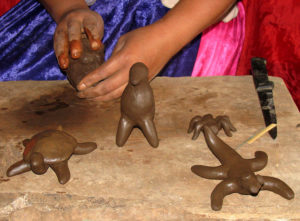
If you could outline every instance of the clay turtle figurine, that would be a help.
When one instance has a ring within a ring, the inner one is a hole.
[[[36,174],[40,175],[45,173],[49,167],[56,173],[58,180],[62,185],[69,181],[70,177],[70,172],[68,166],[68,161],[72,154],[80,155],[89,153],[96,149],[97,147],[96,143],[91,142],[83,143],[77,143],[76,139],[67,133],[60,130],[46,130],[35,135],[30,139],[26,139],[22,142],[25,148],[23,155],[23,160],[17,162],[8,168],[7,172],[7,176],[12,176],[16,175],[32,170]]]
[[[67,78],[71,85],[77,90],[77,86],[80,81],[88,74],[93,71],[101,65],[104,61],[104,44],[101,43],[101,44],[100,48],[96,50],[92,50],[90,46],[89,40],[87,39],[86,35],[83,35],[81,40],[82,44],[82,52],[80,57],[75,59],[69,56],[69,62],[70,62],[68,67],[65,71],[67,75]]]
[[[116,142],[118,146],[123,146],[127,140],[131,133],[133,127],[139,127],[142,131],[151,146],[156,147],[159,145],[157,134],[154,122],[153,123],[155,112],[155,105],[153,93],[152,89],[148,81],[148,69],[145,64],[141,63],[135,63],[130,70],[129,80],[128,84],[123,93],[121,97],[121,116],[116,137]]]
[[[259,151],[255,152],[255,159],[244,159],[233,149],[216,136],[214,132],[209,127],[204,125],[203,130],[206,142],[211,151],[218,159],[222,165],[215,167],[211,167],[200,165],[196,165],[191,168],[192,172],[204,178],[222,180],[214,189],[211,195],[211,208],[214,210],[219,210],[222,208],[223,200],[225,196],[233,193],[237,193],[245,195],[251,195],[255,196],[262,190],[266,190],[271,191],[287,199],[292,199],[294,196],[294,192],[289,186],[279,179],[273,177],[256,175],[254,172],[261,170],[267,165],[268,156],[265,152]]]
[[[227,115],[221,116],[217,116],[215,119],[211,114],[207,114],[202,117],[198,115],[192,118],[189,125],[188,132],[189,133],[194,132],[192,139],[195,140],[197,139],[203,129],[204,125],[210,127],[213,132],[217,135],[219,131],[223,128],[224,131],[227,136],[231,137],[232,135],[231,131],[235,132],[237,130],[236,129],[232,124],[228,116]]]

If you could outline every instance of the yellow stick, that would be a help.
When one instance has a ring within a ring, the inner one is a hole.
[[[246,140],[242,143],[235,149],[237,149],[244,145],[246,143],[250,144],[252,143],[266,133],[278,125],[273,123],[269,125],[269,126],[258,131],[253,135]]]

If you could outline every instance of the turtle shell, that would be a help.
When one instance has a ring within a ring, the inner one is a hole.
[[[42,154],[44,158],[44,162],[49,164],[54,163],[61,162],[67,160],[72,154],[74,150],[77,145],[77,140],[65,132],[57,130],[47,130],[37,134],[32,137],[26,147],[23,155],[24,161],[29,162],[31,154],[35,152]]]

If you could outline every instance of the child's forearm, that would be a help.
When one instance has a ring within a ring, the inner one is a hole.
[[[234,4],[237,0],[181,0],[178,4],[165,15],[162,19],[158,21],[155,25],[160,26],[159,29],[164,30],[164,34],[168,36],[168,39],[171,45],[170,46],[174,51],[170,53],[174,54],[178,51],[199,34],[206,28],[220,20],[224,15]]]
[[[84,8],[88,8],[87,3],[86,5],[85,0],[39,0],[44,6],[46,9],[56,22],[57,23],[60,21],[62,16],[67,12],[75,9]]]

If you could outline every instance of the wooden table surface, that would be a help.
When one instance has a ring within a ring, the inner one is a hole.
[[[160,141],[160,146],[156,150],[148,144],[139,130],[135,129],[124,147],[120,148],[115,145],[115,136],[120,113],[119,101],[100,103],[78,99],[73,89],[64,81],[37,82],[33,81],[0,82],[0,220],[158,220],[240,219],[300,219],[300,117],[299,112],[282,80],[278,78],[269,78],[275,83],[274,98],[278,123],[278,137],[274,141],[267,133],[252,144],[246,144],[238,151],[244,158],[252,158],[257,150],[265,151],[269,157],[268,166],[257,174],[277,177],[285,182],[295,191],[295,198],[289,201],[271,192],[263,191],[256,197],[233,194],[225,198],[222,210],[217,212],[213,211],[210,206],[210,194],[219,181],[204,179],[193,174],[190,169],[195,164],[215,166],[220,164],[207,147],[202,134],[196,141],[191,140],[191,135],[186,132],[190,119],[195,116],[210,113],[214,115],[228,115],[238,131],[231,138],[225,136],[223,131],[219,133],[220,138],[233,147],[237,146],[258,130],[265,126],[258,99],[251,76],[235,77],[224,77],[192,78],[156,78],[151,84],[154,91],[156,106],[155,121]],[[56,129],[60,124],[66,132],[76,137],[79,142],[96,141],[99,147],[90,154],[72,157],[69,161],[71,180],[65,185],[59,184],[53,171],[49,169],[46,174],[39,176],[31,172],[8,178],[5,174],[8,167],[22,157],[23,147],[20,141],[46,129]]]

